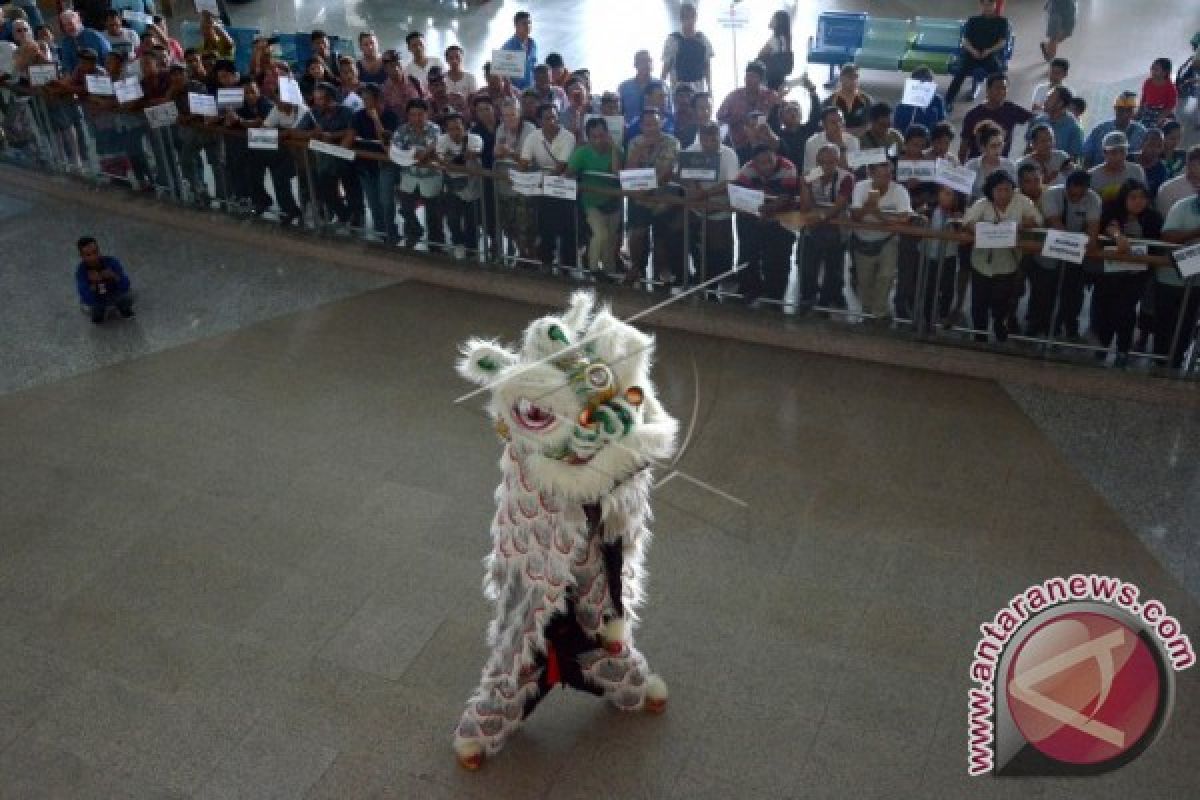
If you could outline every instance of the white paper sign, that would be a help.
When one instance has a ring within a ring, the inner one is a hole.
[[[937,183],[948,187],[964,194],[970,195],[973,191],[977,176],[975,171],[965,167],[956,167],[948,160],[939,158],[936,163],[935,179]]]
[[[888,159],[886,148],[870,148],[872,149],[860,150],[846,153],[847,163],[852,170],[856,169],[874,164],[885,163]]]
[[[901,102],[904,105],[914,106],[920,108],[927,108],[936,94],[937,84],[933,82],[926,82],[909,79],[905,83],[904,93]]]
[[[238,86],[234,88],[219,88],[216,101],[219,108],[241,107],[244,103],[244,90]]]
[[[216,117],[218,114],[216,101],[213,96],[207,94],[188,92],[188,105],[190,113],[196,115],[201,116]]]
[[[761,190],[750,189],[730,183],[727,188],[730,205],[737,211],[759,215],[765,200],[765,193]]]
[[[1003,221],[998,223],[990,223],[980,222],[975,225],[975,241],[974,248],[979,249],[998,249],[1015,247],[1017,242],[1017,221]]]
[[[277,128],[258,127],[248,128],[248,148],[259,150],[278,150],[279,138],[279,132]]]
[[[1046,258],[1057,259],[1076,264],[1082,264],[1089,239],[1086,234],[1074,233],[1052,229],[1047,231],[1041,255]]]
[[[85,76],[85,83],[88,94],[100,96],[114,96],[114,86],[112,80],[108,76],[89,74]]]
[[[291,105],[299,106],[303,104],[303,96],[297,81],[289,77],[279,77],[278,82],[281,102]]]
[[[309,139],[309,149],[316,152],[325,154],[342,160],[353,161],[356,155],[354,150],[331,144],[315,139]]]
[[[153,128],[160,128],[169,126],[175,124],[178,118],[178,110],[174,102],[168,102],[159,105],[147,107],[145,112],[149,125]]]
[[[933,181],[936,176],[937,166],[935,161],[927,160],[902,160],[897,162],[896,180],[901,182],[910,180],[927,181]]]
[[[1173,254],[1177,266],[1182,276],[1186,279],[1188,279],[1200,273],[1200,244],[1195,244],[1190,246],[1177,249]]]
[[[30,65],[28,68],[30,85],[36,87],[43,86],[57,79],[58,75],[56,65],[50,64],[48,65]]]
[[[577,184],[575,180],[569,178],[547,175],[543,179],[543,194],[548,197],[553,197],[568,200],[575,200],[577,195]]]
[[[504,77],[520,79],[525,78],[526,66],[526,54],[523,50],[519,51],[511,50],[492,50],[491,73]]]
[[[652,168],[622,169],[619,174],[621,188],[626,191],[652,190],[658,188],[656,171]]]
[[[151,23],[152,19],[151,15],[138,11],[126,9],[122,11],[122,18],[130,22],[137,23],[144,25]]]
[[[217,0],[195,0],[195,6],[197,13],[208,11],[215,17],[219,18],[220,13]]]
[[[8,46],[3,46],[4,43],[0,43],[0,75],[14,75],[14,57],[15,49]]]
[[[114,83],[114,90],[117,100],[121,104],[125,104],[134,102],[144,97],[140,82],[137,78],[127,78]]]
[[[120,78],[136,78],[140,80],[142,77],[142,66],[140,58],[126,62]]]
[[[543,174],[539,172],[521,172],[514,170],[510,170],[509,175],[514,191],[518,194],[529,196],[534,196],[542,194],[541,190]]]
[[[1116,261],[1106,259],[1104,263],[1104,273],[1144,272],[1148,267],[1140,263]],[[1143,256],[1149,254],[1149,248],[1147,244],[1131,243],[1129,249],[1130,255]],[[1105,252],[1116,252],[1111,248],[1105,248]]]
[[[416,163],[416,149],[400,147],[398,142],[390,147],[389,152],[389,158],[397,165],[403,167],[413,167]]]

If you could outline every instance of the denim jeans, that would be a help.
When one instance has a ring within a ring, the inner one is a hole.
[[[377,233],[386,237],[390,241],[398,238],[398,227],[396,221],[396,198],[395,193],[396,171],[392,164],[388,163],[370,162],[372,163],[358,165],[358,173],[367,205],[370,210],[374,229]]]

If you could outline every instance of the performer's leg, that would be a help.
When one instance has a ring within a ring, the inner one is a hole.
[[[579,656],[579,663],[584,680],[590,685],[600,688],[613,705],[623,711],[646,711],[657,713],[665,712],[668,693],[666,685],[662,678],[650,672],[646,659],[631,643],[627,643],[619,654],[613,654],[601,648]]]

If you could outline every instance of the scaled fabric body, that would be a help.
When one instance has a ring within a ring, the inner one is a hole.
[[[485,560],[484,592],[496,607],[488,632],[489,653],[480,685],[471,696],[455,732],[455,749],[462,766],[476,768],[498,751],[547,692],[559,683],[605,697],[622,711],[664,711],[668,690],[633,644],[632,631],[643,593],[645,547],[649,540],[651,464],[672,454],[678,423],[661,408],[649,378],[653,338],[618,320],[606,309],[595,310],[591,293],[575,293],[565,314],[541,318],[527,327],[519,353],[491,341],[473,340],[464,345],[458,372],[491,391],[488,409],[506,445],[501,460],[503,480],[496,491],[497,510],[492,523],[493,550]]]

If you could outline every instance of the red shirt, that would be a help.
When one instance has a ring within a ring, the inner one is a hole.
[[[1176,87],[1169,79],[1161,85],[1156,85],[1149,78],[1143,83],[1141,103],[1142,107],[1171,111],[1175,110],[1178,100],[1178,95]]]

